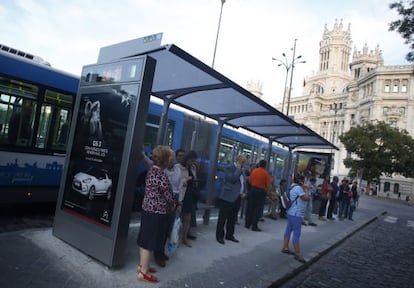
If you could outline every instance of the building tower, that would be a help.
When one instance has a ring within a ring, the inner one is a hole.
[[[262,83],[259,81],[248,81],[246,87],[247,90],[254,95],[260,99],[262,99],[263,94],[262,89]]]
[[[336,19],[333,30],[328,30],[326,24],[319,46],[319,64],[317,73],[308,79],[307,79],[303,94],[315,93],[319,94],[328,95],[342,93],[351,79],[348,65],[350,60],[350,55],[352,47],[350,28],[349,24],[347,30],[343,30],[342,18],[339,25]]]
[[[383,121],[397,128],[406,130],[414,138],[414,95],[413,91],[414,83],[413,65],[403,65],[385,66],[381,51],[378,44],[374,50],[370,50],[365,42],[361,52],[355,47],[350,61],[352,40],[351,42],[350,24],[344,31],[341,19],[339,25],[336,20],[333,29],[329,30],[326,25],[319,46],[319,62],[317,72],[305,79],[305,84],[302,96],[292,98],[289,113],[297,122],[305,124],[338,147],[339,151],[330,151],[333,155],[333,161],[331,167],[331,175],[336,175],[341,178],[348,176],[348,170],[343,163],[344,159],[349,156],[344,146],[339,140],[339,136],[353,127],[368,122]],[[414,179],[404,177],[400,175],[394,175],[390,177],[383,175],[380,180],[381,185],[378,189],[379,196],[394,197],[400,193],[414,198]]]

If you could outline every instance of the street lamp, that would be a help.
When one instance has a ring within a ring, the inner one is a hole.
[[[283,113],[284,111],[286,95],[287,82],[289,73],[290,66],[288,63],[288,61],[285,55],[285,53],[283,53],[284,61],[274,58],[272,58],[272,60],[280,62],[278,65],[278,66],[282,66],[283,65],[286,69],[286,74],[284,88],[283,98],[282,103],[282,107],[281,112]]]
[[[336,140],[335,139],[336,137],[337,139],[340,132],[339,126],[341,125],[337,122],[337,114],[340,109],[342,109],[342,105],[337,103],[334,103],[330,105],[330,110],[334,112],[334,119],[333,124],[331,128],[331,142],[335,145]],[[332,170],[337,170],[336,175],[338,175],[339,169],[339,161],[337,166],[337,159],[336,155],[337,153],[332,148],[331,150],[332,159],[331,162],[331,166]],[[338,157],[339,159],[339,154]]]
[[[291,71],[290,78],[289,92],[288,93],[287,106],[286,115],[290,114],[289,113],[290,100],[291,96],[292,85],[293,75],[293,71],[296,63],[297,64],[302,63],[306,63],[306,61],[296,61],[302,57],[301,55],[295,57],[296,47],[296,43],[297,39],[295,39],[294,42],[292,61],[289,63],[285,53],[282,53],[283,59],[283,60],[272,58],[272,60],[277,61],[279,62],[278,66],[284,66],[286,70],[286,74],[284,91],[282,105],[282,113],[284,112],[285,100],[286,97],[287,81],[289,73],[289,69]]]
[[[212,68],[214,68],[215,59],[217,47],[218,40],[219,36],[221,21],[222,14],[223,8],[223,6],[225,2],[225,0],[221,0],[221,7],[219,19],[217,31],[215,45],[214,51],[212,64]]]

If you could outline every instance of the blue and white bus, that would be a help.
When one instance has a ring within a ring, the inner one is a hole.
[[[53,68],[41,58],[0,44],[0,203],[17,202],[40,202],[49,201],[56,198],[64,163],[64,158],[69,125],[72,115],[73,104],[79,83],[78,77]]]
[[[5,46],[0,45],[0,203],[49,202],[56,202],[63,169],[67,138],[72,117],[72,110],[79,84],[79,77],[54,69],[40,58]],[[205,180],[210,160],[210,152],[217,125],[201,116],[173,106],[169,111],[166,138],[163,142],[176,150],[180,148],[187,150],[195,150],[200,158],[200,178]],[[237,154],[245,154],[251,165],[266,157],[268,143],[257,137],[243,133],[238,130],[224,127],[219,153],[218,167],[232,162]],[[144,138],[144,152],[150,153],[156,142],[162,108],[162,103],[154,98],[150,103]],[[288,152],[284,149],[273,146],[268,168],[279,181]]]

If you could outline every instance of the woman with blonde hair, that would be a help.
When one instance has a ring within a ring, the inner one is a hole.
[[[142,206],[141,221],[141,226],[138,237],[137,243],[140,248],[140,264],[137,270],[139,280],[153,283],[158,282],[158,278],[151,274],[156,272],[155,269],[149,266],[152,251],[160,251],[161,247],[157,247],[157,244],[163,243],[162,239],[165,235],[168,224],[168,214],[175,209],[176,202],[167,176],[163,170],[168,166],[170,158],[174,155],[172,150],[167,146],[157,146],[153,151],[152,156],[153,164],[149,170],[146,177],[145,193]]]

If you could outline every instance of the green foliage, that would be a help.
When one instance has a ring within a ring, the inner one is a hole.
[[[406,56],[406,60],[410,62],[414,62],[414,40],[412,35],[414,34],[414,1],[408,1],[404,3],[402,1],[398,2],[394,2],[389,5],[389,8],[397,10],[398,14],[402,16],[402,19],[391,22],[389,28],[390,31],[397,31],[405,39],[405,43],[408,44],[411,50]]]
[[[376,180],[383,174],[390,176],[395,173],[408,177],[414,177],[414,139],[409,135],[407,131],[398,129],[390,126],[384,122],[377,122],[376,124],[370,123],[363,126],[352,127],[349,131],[343,134],[339,138],[344,145],[347,151],[352,153],[352,157],[344,159],[345,166],[351,170],[349,175],[356,175],[358,171],[362,173],[363,178],[369,181]]]

